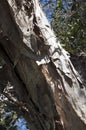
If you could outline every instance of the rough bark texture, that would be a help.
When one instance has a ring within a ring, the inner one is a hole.
[[[9,100],[5,101],[11,108],[17,110],[18,114],[22,114],[28,122],[29,126],[31,130],[86,130],[86,89],[81,80],[78,74],[73,67],[69,58],[69,54],[61,47],[59,41],[57,41],[52,29],[40,7],[38,0],[1,0],[0,3],[0,61],[0,92],[4,94]]]

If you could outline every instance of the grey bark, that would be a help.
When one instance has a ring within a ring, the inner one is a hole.
[[[18,113],[23,115],[28,122],[29,126],[31,130],[85,130],[86,128],[86,89],[81,80],[79,75],[74,68],[70,60],[69,55],[61,46],[59,42],[56,38],[40,6],[38,0],[4,0],[0,2],[0,59],[0,92],[6,96],[8,100],[3,102],[6,102],[10,107],[15,109]]]

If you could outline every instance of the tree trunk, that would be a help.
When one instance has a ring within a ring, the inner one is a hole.
[[[69,55],[61,46],[59,42],[56,38],[40,6],[38,0],[1,0],[0,3],[0,92],[5,96],[4,101],[9,107],[17,111],[18,115],[23,115],[27,121],[31,130],[86,130],[86,94],[85,87],[80,79],[79,75],[76,71],[72,65],[70,60]]]

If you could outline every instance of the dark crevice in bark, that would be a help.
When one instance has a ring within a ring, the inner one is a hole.
[[[0,44],[0,57],[1,55],[5,63],[4,66],[1,67],[3,67],[1,71],[3,72],[2,75],[0,74],[3,79],[1,80],[5,80],[7,83],[3,84],[5,85],[3,89],[4,90],[8,82],[9,80],[15,87],[12,88],[14,89],[13,92],[14,90],[13,94],[17,93],[15,94],[18,94],[15,96],[20,96],[21,97],[23,98],[24,96],[23,97],[22,96],[23,93],[26,97],[27,93],[26,95],[27,92],[25,88],[24,89],[24,84],[22,84],[22,82],[20,78],[17,74],[16,72],[15,74],[15,71],[13,67],[12,63],[8,55],[2,46]],[[6,72],[4,77],[4,72],[3,73],[4,70],[8,72],[7,73]],[[17,89],[17,84],[19,86]],[[20,98],[19,100],[24,100]],[[18,93],[21,92],[21,94]],[[2,82],[4,81],[0,81]]]

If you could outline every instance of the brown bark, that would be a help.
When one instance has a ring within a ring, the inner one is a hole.
[[[86,105],[85,101],[86,93],[85,88],[78,74],[73,67],[69,58],[69,54],[62,48],[59,42],[56,38],[45,16],[42,11],[40,6],[38,0],[4,0],[0,2],[0,49],[0,61],[1,65],[0,76],[1,83],[5,82],[5,84],[1,86],[0,90],[8,99],[8,105],[13,108],[15,108],[18,113],[23,115],[28,122],[31,130],[65,130],[86,130],[86,109],[85,111]],[[11,102],[9,105],[9,101]]]

